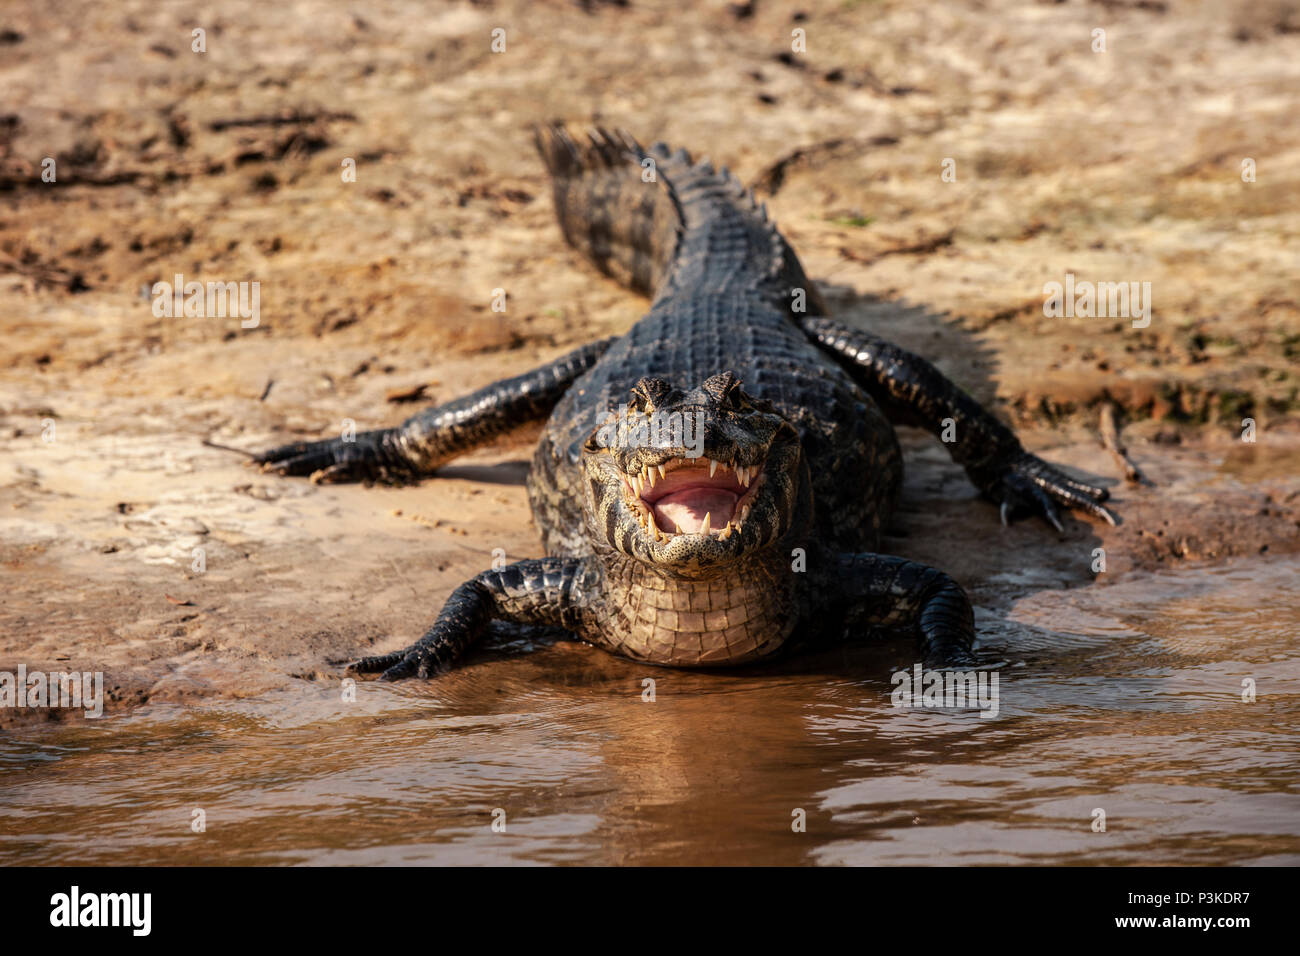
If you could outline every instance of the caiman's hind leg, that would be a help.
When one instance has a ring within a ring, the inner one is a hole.
[[[614,339],[606,339],[586,345],[553,362],[519,376],[491,384],[467,396],[424,410],[397,427],[357,433],[354,440],[333,439],[293,443],[265,451],[252,458],[263,470],[291,476],[310,476],[313,482],[375,481],[402,485],[429,474],[458,455],[491,442],[517,428],[545,419],[572,383],[595,363]]]
[[[493,620],[558,627],[571,631],[578,629],[585,605],[581,582],[584,566],[579,558],[546,558],[521,561],[502,568],[485,571],[458,587],[446,602],[432,628],[418,642],[401,651],[360,660],[348,668],[353,673],[382,673],[382,679],[390,681],[410,677],[426,678],[449,669],[463,652],[484,633]]]
[[[975,637],[972,608],[964,591],[947,575],[937,569],[896,557],[869,553],[838,555],[829,604],[840,607],[849,631],[883,628],[910,632],[918,638],[923,661],[926,667],[945,669],[980,666],[972,650]]]
[[[1004,524],[1009,513],[1035,511],[1061,531],[1058,506],[1081,510],[1115,524],[1114,516],[1100,503],[1108,497],[1108,491],[1073,480],[1053,466],[1024,450],[1016,435],[924,359],[875,336],[820,316],[801,319],[802,327],[816,343],[835,357],[896,423],[922,427],[942,437],[948,418],[955,424],[955,441],[950,442],[951,454],[987,498],[1000,505]]]

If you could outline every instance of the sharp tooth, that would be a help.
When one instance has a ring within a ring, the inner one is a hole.
[[[742,522],[746,519],[750,511],[751,506],[747,504],[741,509],[740,518]]]
[[[715,474],[719,464],[716,460],[710,459],[709,470],[709,477],[713,478]]]
[[[658,469],[653,466],[647,466],[647,474],[651,487],[654,488],[659,476]]]
[[[748,473],[748,469],[744,466],[738,466],[736,469],[736,474],[739,481],[743,486],[748,486],[749,482]]]
[[[656,466],[657,471],[660,478],[666,478],[666,471],[663,464]]]
[[[721,540],[725,540],[730,537],[734,527],[733,524],[729,521],[726,527],[719,533],[719,537]]]
[[[657,541],[660,537],[660,533],[652,513],[647,516],[647,529]]]
[[[710,524],[711,512],[707,512],[700,530],[699,533],[703,535],[708,535],[710,532]]]
[[[639,474],[633,477],[634,487],[638,496],[642,495],[643,484],[643,480]]]

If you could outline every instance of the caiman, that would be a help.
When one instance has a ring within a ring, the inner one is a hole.
[[[791,248],[753,196],[730,173],[659,143],[647,150],[625,132],[596,129],[580,140],[557,123],[536,130],[537,147],[552,178],[555,209],[564,237],[603,272],[651,298],[650,311],[624,334],[586,345],[549,364],[424,411],[398,426],[336,439],[288,444],[254,456],[264,470],[322,481],[411,482],[518,427],[545,421],[526,484],[531,509],[548,555],[484,571],[454,590],[429,631],[411,647],[351,664],[354,673],[382,673],[384,680],[429,676],[451,667],[495,620],[558,628],[617,655],[652,664],[693,667],[743,664],[774,655],[809,635],[845,639],[892,631],[914,635],[924,664],[934,668],[978,667],[971,604],[959,585],[941,570],[874,551],[899,495],[903,466],[893,423],[947,432],[949,451],[981,493],[1001,508],[1002,520],[1033,511],[1060,530],[1060,509],[1077,509],[1113,523],[1104,489],[1077,481],[1025,450],[1013,432],[925,360],[867,332],[833,320]]]

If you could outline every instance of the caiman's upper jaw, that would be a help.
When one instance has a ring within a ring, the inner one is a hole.
[[[623,476],[625,500],[649,537],[658,542],[680,535],[712,536],[724,541],[742,526],[764,481],[763,463],[746,465],[734,461],[724,462],[705,457],[695,458],[669,457],[655,464],[643,465],[640,471]]]

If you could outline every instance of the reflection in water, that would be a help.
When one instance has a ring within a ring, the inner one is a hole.
[[[303,684],[302,691],[185,709],[147,708],[123,718],[19,730],[0,744],[0,861],[32,863],[773,863],[884,864],[1065,862],[1091,864],[1300,862],[1300,795],[1296,788],[1300,675],[1293,648],[1300,615],[1292,594],[1300,563],[1295,558],[1127,578],[1075,591],[1037,592],[980,619],[992,655],[1013,662],[1001,675],[1000,715],[891,708],[889,675],[906,655],[900,647],[835,649],[740,674],[681,672],[638,666],[565,641],[523,656],[489,653],[433,684],[359,684],[356,703],[340,703],[338,683]],[[1258,700],[1242,702],[1242,680],[1254,680]],[[806,833],[790,829],[794,810],[806,811]],[[1107,814],[1104,834],[1090,827],[1098,807]],[[642,700],[645,677],[656,680],[654,702]],[[490,828],[497,808],[505,811],[506,832]],[[205,813],[206,831],[191,832],[195,810]]]

